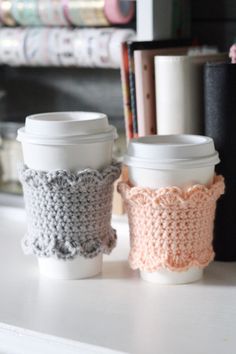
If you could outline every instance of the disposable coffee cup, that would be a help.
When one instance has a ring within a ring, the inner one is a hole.
[[[173,186],[179,187],[185,190],[194,185],[198,184],[211,185],[215,172],[215,165],[220,162],[218,155],[215,149],[213,140],[209,137],[193,135],[162,135],[160,136],[149,136],[131,140],[129,144],[127,154],[124,159],[124,164],[128,166],[128,173],[130,185],[155,189]],[[155,283],[166,284],[180,284],[193,282],[202,278],[204,269],[194,266],[185,271],[171,271],[165,268],[160,269],[155,272],[148,272],[140,271],[141,276],[144,280]]]
[[[58,112],[33,115],[26,118],[25,127],[18,130],[18,139],[22,144],[24,162],[27,167],[35,170],[44,171],[67,170],[73,172],[86,168],[101,169],[111,164],[112,158],[113,143],[116,136],[116,130],[113,126],[109,125],[107,116],[101,113],[79,112]],[[91,277],[100,273],[102,269],[102,254],[100,254],[92,259],[88,259],[78,255],[74,260],[62,260],[52,257],[39,257],[38,260],[40,273],[45,276],[58,279],[78,279]]]

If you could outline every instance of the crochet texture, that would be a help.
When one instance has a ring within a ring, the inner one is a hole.
[[[121,170],[120,164],[114,163],[101,171],[89,169],[82,170],[74,173],[62,170],[47,172],[33,170],[23,166],[20,170],[20,178],[23,188],[26,208],[28,219],[28,231],[22,242],[23,247],[25,254],[34,254],[38,256],[49,257],[54,256],[59,259],[72,259],[78,255],[84,256],[86,258],[92,258],[96,256],[101,252],[109,254],[116,244],[116,233],[110,225],[112,208],[112,204],[113,182],[120,176]]]
[[[131,248],[129,258],[131,268],[149,272],[154,272],[162,268],[166,268],[173,271],[183,271],[188,269],[192,266],[205,267],[213,259],[214,255],[212,244],[213,234],[213,228],[216,204],[217,200],[224,191],[224,181],[222,176],[216,176],[212,185],[208,187],[204,185],[194,185],[185,191],[177,187],[161,188],[156,190],[138,187],[131,187],[127,184],[122,182],[118,184],[118,190],[121,194],[124,200],[129,220],[131,244]]]

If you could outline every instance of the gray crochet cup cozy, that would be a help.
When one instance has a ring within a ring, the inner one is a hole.
[[[78,255],[88,258],[92,258],[101,253],[109,254],[116,245],[116,232],[111,226],[113,183],[120,175],[121,171],[121,164],[114,162],[111,165],[100,171],[91,169],[86,169],[75,172],[60,170],[50,172],[46,172],[30,169],[25,165],[20,168],[20,180],[23,186],[24,196],[28,220],[28,231],[22,242],[23,249],[26,254],[34,254],[40,257],[54,257],[65,260],[72,259]]]

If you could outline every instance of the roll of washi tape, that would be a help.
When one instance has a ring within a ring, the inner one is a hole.
[[[56,28],[54,29],[50,29],[48,36],[47,49],[48,57],[50,64],[51,65],[56,66],[60,66],[59,44],[59,40],[60,34],[61,29]]]
[[[111,64],[113,68],[119,68],[121,63],[121,44],[129,40],[133,40],[135,37],[135,32],[131,29],[117,29],[113,32],[109,45],[109,51]]]
[[[69,22],[74,25],[83,26],[107,26],[110,24],[107,20],[104,12],[104,8],[105,4],[104,0],[68,0],[68,3],[66,7],[66,11]]]
[[[110,59],[109,48],[111,39],[113,34],[115,30],[114,28],[103,28],[101,29],[96,29],[96,36],[94,36],[92,42],[91,41],[92,56],[92,60],[95,67],[105,67],[107,68],[112,67],[112,63]]]
[[[51,2],[48,0],[38,0],[38,10],[40,19],[43,25],[53,26],[54,25],[53,20],[52,7],[50,6]]]
[[[74,53],[74,30],[65,28],[60,30],[58,40],[58,44],[59,56],[60,64],[63,66],[75,66],[76,64],[76,59]]]
[[[35,66],[45,66],[50,65],[50,61],[48,55],[48,35],[49,29],[41,28],[29,28],[26,35],[25,44],[26,56],[28,65]]]
[[[15,26],[16,24],[15,20],[12,14],[12,1],[10,0],[0,0],[0,17],[1,21],[4,25],[11,26]]]
[[[126,24],[130,22],[133,18],[134,17],[135,9],[134,1],[130,0],[105,0],[104,10],[107,20],[112,24]]]
[[[36,26],[41,24],[38,11],[38,1],[36,0],[13,0],[12,13],[17,23],[24,26]]]
[[[62,2],[63,11],[64,15],[65,18],[68,23],[69,25],[70,23],[68,11],[69,6],[68,4],[69,0],[61,0]]]
[[[74,53],[76,60],[77,66],[93,67],[119,68],[121,59],[120,47],[121,43],[125,41],[134,37],[136,33],[132,30],[124,29],[108,28],[96,29],[83,29],[75,30],[74,41]]]
[[[0,32],[0,59],[1,63],[6,64],[13,66],[27,65],[26,64],[27,62],[24,47],[26,32],[26,30],[21,28],[11,29],[7,28],[9,29],[2,29]]]
[[[91,44],[95,35],[95,29],[75,29],[74,32],[74,39],[73,43],[74,51],[74,55],[76,60],[76,64],[81,67],[94,67]]]
[[[53,26],[66,26],[68,25],[68,21],[66,19],[64,11],[64,4],[63,0],[38,0],[38,8],[39,14],[41,21],[44,25]]]

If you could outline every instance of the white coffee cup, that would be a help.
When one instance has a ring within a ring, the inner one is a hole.
[[[28,168],[36,170],[45,171],[62,170],[75,171],[86,168],[101,169],[111,164],[112,158],[113,143],[116,136],[116,130],[113,126],[109,125],[107,116],[101,113],[79,112],[56,112],[54,113],[36,114],[26,118],[25,127],[18,130],[18,139],[22,144],[24,162]],[[91,277],[100,273],[102,269],[102,254],[99,254],[96,258],[89,259],[79,256],[72,260],[65,261],[54,258],[38,257],[40,273],[48,277],[60,279],[77,279]]]
[[[212,139],[208,137],[193,135],[163,135],[159,136],[148,136],[131,140],[128,147],[128,152],[124,159],[124,164],[128,166],[129,181],[134,186],[145,187],[155,189],[165,187],[175,186],[185,189],[195,184],[210,184],[214,178],[215,165],[220,162],[218,154],[215,150],[214,143]],[[203,268],[191,267],[187,271],[175,272],[164,268],[152,273],[141,271],[141,277],[146,281],[164,284],[177,284],[193,282],[199,280],[203,274]]]

